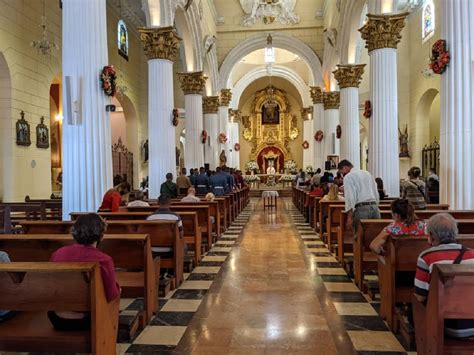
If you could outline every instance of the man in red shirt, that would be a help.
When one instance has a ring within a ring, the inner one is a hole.
[[[128,202],[128,196],[130,192],[130,184],[126,182],[123,182],[111,189],[106,192],[103,198],[103,200],[99,210],[109,210],[112,212],[118,212],[121,204],[126,201]]]

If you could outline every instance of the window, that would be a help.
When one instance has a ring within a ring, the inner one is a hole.
[[[422,14],[422,40],[425,41],[432,37],[434,35],[435,27],[435,9],[434,5],[433,0],[427,0],[424,5],[423,7]]]
[[[128,52],[129,48],[128,37],[128,32],[127,27],[124,21],[119,19],[117,31],[118,35],[118,50],[119,54],[127,60],[128,60]]]

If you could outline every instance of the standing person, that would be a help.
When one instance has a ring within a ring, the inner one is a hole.
[[[98,210],[109,210],[112,212],[119,212],[120,205],[128,203],[128,201],[130,190],[130,184],[126,182],[122,182],[113,188],[108,190],[105,194],[102,201],[101,205]]]
[[[321,177],[322,177],[321,173],[321,169],[319,168],[318,168],[313,176],[311,180],[312,185],[319,185],[320,183]]]
[[[225,189],[227,185],[227,177],[221,173],[221,169],[222,168],[218,167],[216,169],[216,173],[210,178],[210,182],[212,186],[214,195],[217,196],[221,196],[225,195]]]
[[[197,203],[201,201],[200,198],[196,197],[195,195],[196,191],[194,187],[190,187],[187,192],[187,196],[186,196],[181,199],[181,202],[186,202]]]
[[[181,194],[185,194],[190,187],[192,186],[190,178],[187,176],[186,175],[186,168],[183,168],[180,175],[176,180],[176,184],[178,189],[178,192]],[[192,178],[193,174],[193,172],[191,175]],[[192,169],[191,169],[192,171],[194,170]]]
[[[357,169],[353,167],[352,163],[347,160],[342,160],[338,165],[338,170],[344,177],[345,210],[347,213],[347,227],[348,229],[352,227],[355,235],[356,233],[358,224],[361,219],[380,219],[380,212],[378,207],[379,197],[376,184],[374,179],[369,172]]]
[[[165,182],[161,184],[160,190],[160,194],[169,196],[171,198],[177,198],[178,196],[178,189],[177,185],[173,182],[173,176],[171,173],[167,173],[166,176],[166,180]]]
[[[379,177],[378,176],[375,180],[377,187],[377,188],[379,195],[379,200],[382,200],[386,198],[387,196],[384,189],[383,180]]]
[[[297,188],[301,187],[306,186],[306,173],[302,170],[301,170],[298,177],[297,176],[296,185]]]
[[[403,182],[401,187],[402,189],[401,198],[406,199],[411,203],[416,210],[426,210],[426,194],[425,183],[420,178],[421,172],[420,168],[416,167],[409,168],[408,174],[409,180]]]
[[[194,187],[195,185],[198,194],[203,195],[201,194],[206,194],[209,190],[209,182],[210,184],[209,178],[206,173],[204,167],[200,167],[199,171],[199,175],[196,176],[194,180],[195,182]]]
[[[435,179],[433,180],[439,181],[439,178],[437,174],[436,173],[435,169],[431,168],[429,171],[427,178],[427,182],[428,181],[431,179]]]

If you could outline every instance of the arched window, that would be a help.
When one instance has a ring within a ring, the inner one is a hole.
[[[128,36],[128,32],[127,27],[124,21],[123,20],[119,20],[117,29],[118,39],[118,50],[119,54],[127,60],[128,60],[129,49]]]
[[[422,14],[422,40],[425,41],[431,37],[434,34],[435,30],[435,7],[433,1],[434,0],[427,0],[424,5],[423,7]]]

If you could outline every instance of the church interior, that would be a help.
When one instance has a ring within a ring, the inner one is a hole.
[[[474,312],[468,304],[474,295],[474,177],[474,50],[474,0],[0,0],[0,339],[0,354],[86,353],[101,354],[474,354]]]

